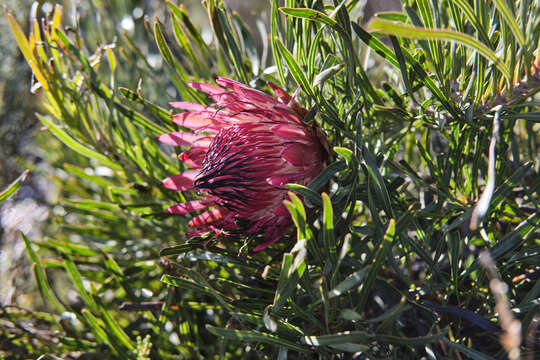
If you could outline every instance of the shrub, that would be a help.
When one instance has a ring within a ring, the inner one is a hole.
[[[167,1],[167,26],[159,20],[139,20],[134,34],[117,33],[118,22],[102,8],[96,8],[104,22],[65,25],[61,5],[43,21],[34,20],[28,37],[6,10],[11,29],[34,74],[33,92],[42,93],[44,112],[37,115],[48,131],[40,140],[56,170],[50,176],[62,191],[43,241],[30,242],[22,233],[46,307],[39,312],[2,306],[2,342],[11,341],[10,351],[29,356],[102,356],[106,358],[358,358],[497,358],[538,352],[537,332],[539,243],[538,102],[534,96],[540,89],[540,12],[538,2],[403,1],[403,11],[378,14],[366,28],[350,15],[362,6],[358,0],[325,4],[321,1],[272,1],[268,37],[264,30],[260,49],[253,32],[219,0],[204,2],[215,38],[209,45],[183,6]],[[193,192],[178,193],[162,187],[161,180],[188,168],[176,158],[181,149],[160,145],[156,138],[164,133],[187,130],[172,122],[168,101],[183,100],[208,106],[214,101],[188,85],[189,81],[212,83],[217,76],[226,76],[267,92],[269,80],[292,91],[301,87],[296,99],[308,112],[304,120],[319,123],[329,143],[331,163],[308,185],[288,184],[289,196],[285,203],[296,228],[265,250],[249,254],[264,235],[233,233],[187,235],[189,217],[165,213],[167,207],[193,199]],[[151,55],[159,50],[162,61]]]

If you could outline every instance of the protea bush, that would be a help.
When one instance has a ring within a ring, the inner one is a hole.
[[[22,25],[24,16],[4,11],[8,25],[33,73],[27,87],[42,103],[36,140],[51,171],[45,172],[28,164],[31,174],[52,180],[59,195],[48,204],[50,211],[43,238],[31,239],[21,233],[35,277],[36,293],[15,295],[11,303],[0,305],[0,355],[7,358],[202,359],[421,358],[446,359],[533,358],[540,348],[538,339],[539,177],[540,4],[536,1],[403,1],[400,9],[364,19],[362,1],[272,1],[263,4],[252,27],[245,24],[246,16],[230,11],[222,1],[211,0],[186,8],[173,2],[114,1],[51,6],[36,2],[27,25]],[[0,194],[2,202],[24,181],[24,175]],[[205,11],[210,25],[195,17]]]
[[[185,202],[168,208],[167,212],[177,214],[193,213],[199,210],[211,208],[195,216],[188,224],[192,227],[213,230],[218,233],[233,230],[242,236],[264,232],[264,242],[252,250],[260,251],[280,239],[293,223],[283,201],[288,198],[286,184],[295,183],[306,186],[324,169],[327,157],[326,141],[317,125],[304,123],[307,112],[288,94],[276,85],[269,83],[281,100],[230,79],[218,78],[217,83],[224,87],[197,83],[188,83],[191,87],[208,93],[216,103],[208,107],[198,104],[179,102],[170,103],[174,107],[193,111],[172,115],[173,122],[185,128],[190,128],[192,132],[178,131],[161,135],[158,140],[173,146],[189,146],[188,150],[179,155],[179,159],[194,169],[169,177],[162,182],[165,187],[176,191],[197,190],[205,193],[204,199]],[[201,230],[190,233],[197,236],[205,231]],[[238,222],[245,222],[239,230]]]

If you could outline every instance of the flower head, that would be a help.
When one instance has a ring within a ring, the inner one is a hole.
[[[327,156],[326,144],[318,127],[302,122],[307,112],[294,98],[276,85],[269,83],[278,98],[269,95],[227,78],[217,78],[218,86],[199,83],[190,83],[191,87],[208,93],[215,103],[209,106],[183,102],[174,102],[170,106],[190,111],[172,115],[173,121],[182,127],[189,128],[191,132],[174,132],[160,136],[159,140],[170,145],[191,147],[178,157],[193,169],[164,179],[163,186],[178,191],[197,190],[204,198],[175,205],[166,210],[170,213],[183,214],[206,210],[191,219],[189,226],[200,229],[192,233],[204,233],[210,231],[224,231],[248,234],[264,233],[265,241],[253,250],[260,251],[278,240],[293,224],[283,201],[287,196],[286,183],[296,183],[306,185],[323,170]]]

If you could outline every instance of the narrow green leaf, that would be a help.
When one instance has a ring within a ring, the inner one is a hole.
[[[16,193],[19,188],[20,188],[21,184],[26,178],[29,172],[29,170],[25,170],[22,174],[3,190],[0,193],[0,204],[6,200],[15,193]]]
[[[51,239],[47,239],[46,245],[56,248],[55,252],[56,251],[62,254],[81,256],[88,257],[95,256],[100,253],[91,249],[86,246],[67,241],[59,241]]]
[[[372,179],[375,185],[376,193],[379,198],[383,203],[383,207],[388,216],[393,217],[393,212],[391,204],[390,197],[383,178],[380,173],[377,165],[374,158],[366,147],[362,145],[363,162],[369,175]]]
[[[103,306],[100,307],[101,313],[101,318],[104,319],[108,329],[118,342],[130,351],[136,350],[132,341],[129,337],[119,325],[118,323]]]
[[[300,329],[293,325],[285,321],[279,320],[274,320],[277,326],[276,331],[280,334],[297,337],[299,336],[303,336],[304,334]],[[257,315],[244,313],[240,313],[236,312],[231,314],[235,318],[247,321],[255,325],[263,325],[264,321],[263,317]],[[266,311],[265,314],[269,314]]]
[[[278,9],[284,13],[293,16],[306,19],[313,20],[318,22],[323,23],[332,27],[335,27],[339,24],[335,20],[331,18],[322,12],[313,9],[305,8],[294,8],[282,7]]]
[[[287,64],[291,74],[295,80],[303,89],[309,96],[314,97],[314,92],[305,75],[303,71],[292,55],[279,38],[275,39],[277,47],[284,58]]]
[[[313,83],[314,86],[322,86],[326,80],[330,79],[332,77],[342,69],[346,65],[343,63],[336,65],[324,70],[315,76]]]
[[[281,338],[277,336],[256,331],[251,331],[239,330],[220,328],[208,325],[206,326],[207,330],[211,333],[217,336],[221,336],[231,340],[246,342],[260,342],[283,347],[300,352],[305,353],[312,352],[309,348]]]
[[[332,177],[338,172],[345,169],[346,165],[344,161],[336,161],[326,167],[321,174],[320,174],[307,186],[314,191],[318,191],[320,189],[329,182]]]
[[[37,80],[46,91],[49,90],[49,84],[38,65],[38,62],[33,53],[30,47],[29,41],[21,28],[15,19],[8,11],[6,5],[4,8],[4,14],[8,21],[8,22],[16,41],[28,64],[31,68]]]
[[[332,149],[335,151],[335,152],[345,159],[347,165],[350,165],[355,159],[354,153],[350,149],[343,147],[337,147],[337,146]]]
[[[322,192],[323,206],[323,242],[328,252],[327,256],[328,256],[331,263],[334,268],[337,263],[337,247],[336,240],[334,232],[334,219],[332,205],[330,198],[327,193]]]
[[[303,185],[298,184],[294,184],[290,183],[292,184],[286,184],[286,187],[294,191],[302,196],[308,201],[312,204],[318,206],[322,206],[322,202],[320,194],[307,187]],[[307,203],[308,207],[310,206]]]
[[[496,244],[489,249],[489,252],[493,260],[497,260],[507,254],[511,250],[519,246],[536,227],[540,220],[540,213],[537,212],[530,215],[527,219],[522,222],[511,232],[502,237]],[[473,270],[479,266],[476,262],[468,269]]]
[[[190,281],[177,277],[169,275],[163,275],[160,280],[162,282],[173,286],[198,292],[202,294],[211,296],[213,295],[212,291],[208,288],[200,285],[194,282]]]
[[[353,22],[352,26],[354,30],[360,39],[373,50],[379,55],[381,56],[398,69],[399,66],[397,59],[393,52],[383,43],[379,40],[367,32],[358,24]]]
[[[193,50],[191,45],[184,31],[180,25],[178,21],[176,16],[172,12],[171,17],[173,28],[174,34],[179,46],[187,55],[191,61],[193,65],[194,65],[200,69],[204,69],[204,62],[200,62],[200,58],[198,58]]]
[[[171,116],[172,112],[171,110],[167,110],[145,99],[139,94],[127,88],[119,87],[118,89],[122,95],[128,99],[141,104],[145,106],[149,110],[163,119],[169,121]],[[172,131],[172,126],[171,129]]]
[[[229,22],[226,12],[220,6],[216,6],[216,10],[219,17],[220,24],[224,33],[226,41],[226,48],[228,51],[229,59],[232,63],[238,77],[243,82],[247,84],[249,81],[248,75],[243,61],[243,55],[241,51],[240,52],[240,47],[233,33],[233,30]]]
[[[176,62],[168,45],[163,34],[163,29],[162,31],[163,26],[156,17],[154,24],[154,35],[156,43],[160,52],[168,65],[174,68]]]
[[[348,331],[344,332],[335,334],[318,336],[306,336],[302,338],[302,342],[312,346],[322,346],[337,345],[347,343],[363,343],[368,344],[374,339],[375,335],[360,331]]]
[[[370,29],[379,33],[417,39],[434,40],[453,41],[468,47],[476,51],[484,57],[492,61],[499,69],[510,83],[511,79],[510,72],[502,60],[490,49],[485,45],[474,38],[467,34],[459,33],[451,30],[435,29],[431,29],[394,22],[375,17],[370,24]]]
[[[167,0],[167,4],[172,11],[175,16],[179,19],[188,31],[192,38],[195,42],[200,50],[206,57],[210,57],[210,50],[202,37],[198,28],[194,25],[190,19],[190,16],[187,12],[183,3],[179,7],[175,5],[173,1]]]
[[[280,78],[282,84],[286,83],[284,67],[283,66],[283,61],[279,53],[279,48],[278,44],[279,40],[278,31],[279,16],[278,9],[278,1],[272,1],[271,16],[271,45],[274,61],[277,67]]]
[[[348,276],[334,288],[328,293],[328,298],[332,298],[340,296],[362,282],[367,272],[371,267],[367,266],[353,273]]]
[[[494,358],[490,356],[473,349],[457,343],[451,341],[445,337],[442,337],[442,341],[449,346],[454,349],[469,357],[470,359],[477,360],[494,360]]]
[[[58,313],[63,313],[65,310],[65,308],[60,302],[51,288],[48,282],[47,277],[43,268],[37,255],[33,249],[30,242],[25,235],[21,232],[20,234],[25,244],[27,252],[31,260],[34,265],[34,271],[40,292],[48,302],[52,304]]]
[[[299,281],[300,275],[298,271],[295,271],[295,265],[299,265],[295,261],[295,257],[291,254],[285,254],[283,257],[281,271],[278,283],[276,290],[272,307],[272,312],[277,313],[281,310],[287,300],[291,295]],[[303,272],[304,266],[299,269]],[[305,258],[305,251],[304,256]]]
[[[509,116],[514,119],[523,119],[527,121],[531,121],[533,122],[540,123],[540,112],[527,112],[523,113],[520,113]]]
[[[492,0],[495,4],[498,11],[509,27],[515,37],[523,48],[527,48],[527,44],[524,35],[516,21],[516,17],[508,6],[506,2],[508,0]],[[526,19],[521,19],[521,21],[526,21]]]
[[[64,144],[80,154],[86,157],[95,159],[112,168],[116,170],[120,170],[123,168],[116,163],[110,160],[110,158],[87,147],[78,142],[58,126],[56,125],[45,116],[38,114],[36,114],[39,120],[44,123],[53,134]]]
[[[360,292],[359,297],[357,304],[357,308],[363,311],[369,295],[374,284],[377,276],[379,272],[387,258],[387,256],[392,247],[393,242],[395,237],[395,219],[390,219],[386,232],[383,238],[375,256],[374,262],[371,267],[369,271],[366,279],[363,283],[363,286]]]
[[[139,112],[132,109],[121,103],[115,100],[113,103],[116,109],[130,120],[137,124],[138,124],[156,134],[161,134],[165,133],[169,130],[173,130],[173,126],[166,122],[167,129],[156,124],[143,115]],[[101,96],[108,100],[112,97],[106,95],[102,93]],[[188,86],[184,84],[184,86]]]
[[[83,284],[83,281],[81,275],[74,262],[69,259],[64,259],[64,267],[66,271],[78,290],[78,294],[82,297],[89,309],[94,315],[99,316],[99,309],[96,303],[91,294],[88,293]]]
[[[81,312],[87,322],[90,326],[90,329],[95,337],[100,343],[104,343],[108,345],[114,354],[118,355],[123,352],[119,350],[115,342],[111,340],[109,336],[100,323],[101,322],[86,309],[82,309]]]
[[[466,0],[456,0],[452,3],[460,7],[460,8],[468,19],[478,32],[480,38],[484,44],[489,45],[491,41],[490,41],[489,37],[486,33],[483,26],[479,23],[479,19],[474,12],[474,10],[469,4]]]

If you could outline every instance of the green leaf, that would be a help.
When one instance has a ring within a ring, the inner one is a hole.
[[[33,249],[30,242],[25,235],[21,232],[20,234],[25,244],[27,252],[31,260],[34,265],[34,272],[40,292],[48,302],[52,304],[58,313],[62,313],[65,311],[65,307],[60,302],[53,291],[48,282],[46,274],[37,255]]]
[[[387,258],[387,256],[391,249],[395,236],[395,219],[390,219],[386,232],[380,245],[375,256],[374,262],[371,266],[366,279],[360,292],[359,297],[357,304],[358,309],[363,310],[367,301],[368,295],[369,295],[374,284],[377,276],[379,272]]]
[[[276,290],[271,312],[277,313],[281,310],[287,300],[292,294],[296,287],[306,267],[304,261],[306,251],[304,250],[300,255],[297,262],[293,254],[285,254],[283,257],[281,271]]]
[[[78,290],[78,294],[81,296],[92,313],[99,316],[99,309],[96,303],[91,294],[88,293],[83,284],[83,281],[81,275],[74,262],[69,259],[64,259],[64,266],[66,271]]]
[[[160,280],[162,282],[172,286],[195,291],[203,295],[211,295],[212,297],[213,293],[208,287],[202,286],[194,282],[190,281],[177,277],[169,275],[163,275]]]
[[[307,19],[316,21],[328,25],[335,28],[338,24],[336,21],[325,14],[319,11],[313,9],[305,8],[294,8],[282,7],[278,9],[284,13],[293,16]]]
[[[145,99],[139,94],[127,88],[119,87],[118,89],[122,95],[128,99],[141,104],[145,106],[149,110],[160,117],[168,122],[170,121],[170,117],[172,113],[172,110],[167,110]],[[172,132],[173,128],[171,125],[170,129]]]
[[[22,53],[28,64],[31,68],[34,75],[45,91],[49,91],[49,86],[48,82],[38,65],[38,62],[33,53],[28,40],[26,36],[21,28],[15,19],[8,11],[6,5],[4,8],[4,14],[8,21],[10,27],[17,43]]]
[[[522,119],[538,123],[540,122],[540,112],[524,112],[526,113],[520,113],[509,116],[513,119]]]
[[[279,43],[278,28],[279,17],[278,8],[278,1],[272,1],[271,16],[271,45],[273,56],[274,62],[276,65],[280,79],[282,84],[286,84],[285,73],[281,56],[279,56],[279,52],[278,47],[279,49],[278,41]]]
[[[122,170],[122,167],[116,163],[112,161],[108,157],[89,148],[85,146],[77,141],[67,133],[58,126],[56,125],[45,116],[39,114],[35,114],[38,118],[60,141],[78,153],[86,157],[98,160],[100,162],[110,167],[115,170]]]
[[[341,282],[334,288],[328,293],[328,298],[332,298],[340,296],[362,282],[367,272],[371,267],[367,266],[351,274]]]
[[[379,55],[381,56],[398,69],[399,65],[396,57],[394,54],[386,45],[366,31],[358,24],[353,22],[352,25],[353,29],[361,40],[372,49]]]
[[[451,30],[431,29],[394,22],[375,17],[370,24],[370,28],[372,31],[384,34],[416,39],[452,41],[468,47],[476,51],[484,57],[492,61],[499,69],[510,83],[511,79],[509,70],[494,52],[485,45],[474,38],[467,34],[459,33]]]
[[[286,184],[286,187],[294,191],[305,198],[308,201],[312,204],[318,206],[322,206],[322,202],[320,194],[305,186],[304,185],[296,184],[290,183],[292,184]],[[307,204],[308,206],[309,208],[309,204]]]
[[[117,341],[126,348],[130,351],[134,351],[135,347],[133,343],[129,337],[119,325],[117,320],[113,319],[109,312],[102,306],[100,306],[101,314],[101,318],[104,319],[107,326],[107,328]]]
[[[320,174],[307,185],[312,191],[317,191],[327,184],[334,175],[340,171],[345,169],[346,165],[344,161],[336,161],[326,167],[321,174]]]
[[[337,345],[349,343],[363,343],[368,344],[374,339],[375,335],[371,334],[361,331],[348,331],[329,335],[315,336],[306,336],[302,338],[302,342],[312,346],[324,346]]]
[[[390,197],[383,178],[380,173],[377,165],[374,158],[366,147],[362,145],[363,162],[369,175],[373,181],[375,185],[376,194],[382,202],[384,210],[388,216],[393,217],[393,212],[391,204]]]
[[[511,10],[507,5],[506,0],[493,0],[499,13],[500,13],[502,17],[510,28],[513,34],[518,41],[522,47],[526,48],[527,44],[524,35],[516,21],[516,15],[513,14]],[[521,19],[521,21],[526,21],[526,19]]]
[[[333,213],[332,204],[330,198],[327,193],[322,192],[323,208],[323,242],[327,251],[328,251],[327,255],[331,261],[332,267],[335,267],[337,263],[337,247],[336,240],[334,232],[334,217]]]
[[[167,0],[167,4],[172,11],[175,16],[179,19],[188,31],[192,38],[195,42],[200,50],[206,57],[210,57],[210,50],[201,35],[199,29],[194,25],[190,19],[190,15],[186,11],[184,4],[180,4],[179,8],[171,0]]]
[[[217,336],[221,336],[231,340],[246,342],[260,342],[277,346],[281,346],[291,350],[293,350],[304,353],[308,353],[312,351],[309,348],[271,334],[255,331],[238,330],[221,328],[207,325],[206,329],[211,333]]]
[[[372,334],[361,331],[348,331],[330,335],[314,336],[305,336],[301,341],[305,343],[314,346],[323,346],[336,345],[348,343],[361,343],[369,344],[373,341],[384,343],[397,344],[401,344],[411,346],[426,344],[435,342],[440,340],[440,338],[444,336],[441,334],[421,337],[407,338],[381,334]]]
[[[226,42],[226,48],[228,51],[229,58],[232,63],[235,70],[236,74],[241,81],[245,83],[249,83],[249,78],[243,60],[243,55],[237,42],[236,38],[233,33],[233,30],[226,13],[220,6],[216,6],[216,10],[219,17],[220,24],[225,36]]]
[[[100,343],[104,343],[108,345],[114,354],[118,355],[123,353],[118,347],[115,341],[111,339],[105,330],[104,326],[100,320],[94,316],[86,309],[82,309],[81,312],[86,321],[90,326],[90,329],[95,337]]]
[[[154,35],[156,43],[160,52],[167,63],[170,67],[175,67],[176,61],[167,43],[163,34],[163,29],[162,31],[163,26],[156,17],[156,19],[154,22]]]
[[[480,37],[484,44],[489,45],[491,42],[482,25],[479,21],[479,17],[474,13],[474,9],[468,4],[466,0],[454,0],[454,4],[458,5],[468,19],[478,32]]]
[[[494,358],[478,351],[455,342],[451,341],[445,337],[442,337],[442,341],[446,344],[458,351],[474,360],[494,360]]]
[[[335,151],[335,152],[345,159],[347,165],[350,165],[355,159],[356,161],[354,154],[350,149],[343,147],[337,147],[337,146],[332,149]]]
[[[0,193],[0,204],[6,200],[15,193],[17,192],[21,185],[21,184],[26,178],[29,172],[29,170],[25,170],[22,174],[3,190]]]
[[[296,61],[294,57],[280,40],[277,37],[275,40],[279,51],[284,58],[287,64],[291,74],[295,80],[309,96],[314,97],[314,92],[305,75],[303,71],[299,65]]]
[[[517,247],[536,229],[540,219],[540,213],[537,212],[530,215],[527,219],[522,222],[511,232],[502,237],[496,244],[492,246],[489,250],[490,255],[493,260],[496,260],[506,255],[508,252]],[[474,262],[467,270],[466,275],[477,269],[480,265],[479,262]]]
[[[322,86],[326,80],[330,79],[331,78],[342,69],[345,65],[346,64],[343,63],[336,65],[324,70],[315,76],[315,78],[313,81],[313,86]]]

